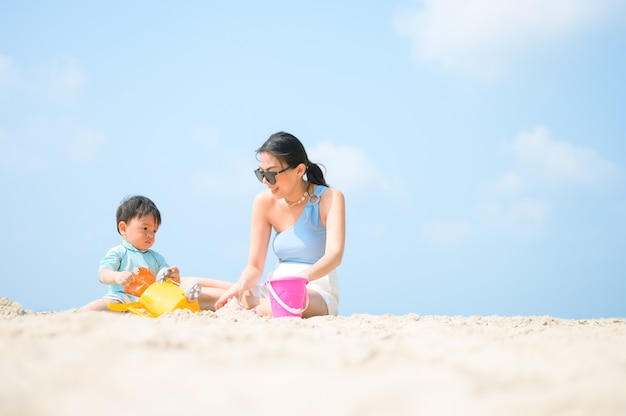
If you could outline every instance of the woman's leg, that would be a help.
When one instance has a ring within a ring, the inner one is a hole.
[[[308,290],[309,296],[309,304],[307,308],[303,313],[303,318],[307,318],[315,316],[323,316],[329,314],[327,305],[324,299],[316,290],[311,289]]]
[[[316,290],[309,290],[309,304],[307,308],[303,313],[303,318],[307,318],[315,316],[321,316],[328,315],[328,308],[325,300]],[[247,296],[246,299],[249,309],[253,309],[256,313],[262,316],[273,316],[270,300],[266,298],[260,298],[252,296]]]
[[[273,316],[273,314],[269,300],[269,299],[265,298],[261,298],[253,296],[246,296],[245,300],[246,300],[249,309],[251,309],[259,315],[264,316]]]

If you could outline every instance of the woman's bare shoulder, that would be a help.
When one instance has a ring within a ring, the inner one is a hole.
[[[336,188],[332,188],[328,187],[322,195],[323,198],[326,195],[331,197],[332,199],[337,198],[341,199],[342,200],[344,199],[344,195],[340,190]]]
[[[332,207],[337,207],[340,209],[344,209],[345,203],[345,199],[343,194],[339,189],[329,187],[321,194],[320,205],[324,212]]]
[[[267,189],[260,192],[255,196],[254,200],[254,204],[260,206],[265,206],[263,207],[271,206],[274,202],[275,200],[271,193],[269,189]]]

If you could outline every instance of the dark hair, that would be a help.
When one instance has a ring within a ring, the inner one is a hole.
[[[318,185],[330,186],[326,182],[323,172],[318,164],[310,162],[303,144],[294,136],[285,132],[278,132],[271,135],[256,152],[257,154],[263,152],[271,154],[281,161],[287,164],[288,167],[295,168],[301,163],[305,165],[306,169],[307,180],[311,183]]]
[[[116,225],[117,227],[122,220],[127,223],[134,218],[142,218],[146,216],[152,215],[156,221],[157,225],[161,225],[161,216],[160,212],[152,200],[146,197],[137,195],[137,196],[126,197],[121,203],[117,209],[116,216]],[[119,234],[119,227],[118,232]]]

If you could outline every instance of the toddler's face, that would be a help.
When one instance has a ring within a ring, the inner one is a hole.
[[[145,250],[149,248],[154,244],[156,232],[158,231],[159,226],[152,215],[149,215],[141,218],[136,217],[130,220],[130,222],[125,224],[125,227],[120,227],[121,233],[125,240],[131,244],[136,248],[140,250]]]

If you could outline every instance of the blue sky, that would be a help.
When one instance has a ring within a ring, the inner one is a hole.
[[[251,171],[258,166],[254,151],[270,134],[284,129],[302,139],[312,160],[325,165],[329,183],[345,192],[347,207],[347,240],[344,261],[339,271],[342,296],[339,314],[548,315],[569,318],[625,317],[626,281],[626,8],[622,2],[606,0],[500,1],[491,0],[363,1],[93,2],[65,1],[2,2],[0,6],[0,183],[3,193],[0,220],[0,251],[4,272],[0,278],[0,293],[36,311],[58,311],[80,306],[106,292],[96,278],[100,258],[119,241],[114,212],[125,195],[142,194],[155,200],[164,218],[154,247],[184,274],[236,280],[247,259],[250,208],[254,195],[263,189]]]

